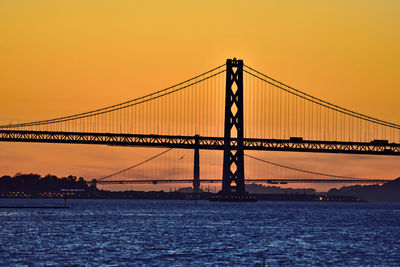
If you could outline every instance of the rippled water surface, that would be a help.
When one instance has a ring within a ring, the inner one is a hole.
[[[333,265],[354,266],[367,265],[400,266],[400,204],[388,203],[332,203],[296,202],[219,203],[182,201],[120,200],[68,200],[69,209],[0,209],[0,266],[19,265],[33,266],[37,265],[116,266],[133,266],[137,265],[164,266],[176,265],[181,266],[260,266],[264,261],[267,266],[284,265],[290,266],[307,265]],[[0,205],[63,205],[63,200],[7,200],[1,199]]]

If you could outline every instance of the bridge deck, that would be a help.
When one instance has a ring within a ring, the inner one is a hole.
[[[0,142],[19,142],[52,143],[87,144],[119,146],[158,147],[189,149],[195,149],[195,136],[152,135],[127,134],[76,132],[38,131],[10,130],[0,130]],[[380,155],[389,155],[400,156],[400,144],[394,143],[358,142],[327,141],[317,140],[287,139],[262,139],[244,138],[244,150],[286,151],[305,152],[334,153],[361,154]],[[222,137],[199,137],[199,149],[218,150],[224,150],[223,145],[224,141]],[[232,145],[235,145],[236,140],[232,138]]]
[[[380,184],[392,181],[387,179],[246,179],[246,183],[263,183],[274,184],[297,183],[339,183],[362,184]],[[137,179],[133,180],[131,179],[129,180],[104,180],[95,182],[98,184],[147,184],[170,183],[193,183],[193,179],[164,179],[166,180],[158,179],[160,180],[152,179]],[[200,183],[221,183],[221,179],[200,179]],[[89,184],[92,182],[88,182]]]

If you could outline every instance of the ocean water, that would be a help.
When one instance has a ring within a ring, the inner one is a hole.
[[[263,266],[305,266],[325,265],[346,266],[400,266],[400,203],[265,202],[249,203],[214,203],[206,201],[197,201],[121,200],[68,200],[69,209],[0,209],[0,266]],[[63,200],[18,200],[0,199],[0,205],[63,205]]]

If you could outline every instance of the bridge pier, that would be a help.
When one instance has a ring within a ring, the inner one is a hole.
[[[199,176],[200,172],[199,153],[199,135],[195,135],[195,140],[194,159],[194,163],[193,182],[193,192],[195,193],[199,193],[200,191],[200,181]]]
[[[92,179],[90,187],[91,190],[96,191],[97,191],[97,179]]]

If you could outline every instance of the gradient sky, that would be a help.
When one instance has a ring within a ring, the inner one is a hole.
[[[132,99],[181,81],[225,62],[226,58],[238,57],[244,60],[246,64],[313,95],[353,110],[396,123],[400,123],[399,97],[400,39],[400,0],[374,1],[370,0],[308,1],[127,1],[75,0],[64,1],[40,0],[30,1],[0,0],[0,123],[18,122],[45,119],[82,112]],[[158,150],[74,145],[0,143],[0,175],[28,172],[60,175],[95,176],[102,172],[121,169],[153,154]],[[280,163],[343,175],[378,176],[392,178],[400,176],[400,160],[394,157],[355,156],[289,153],[268,153],[269,157]]]

